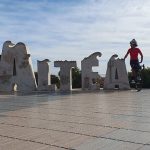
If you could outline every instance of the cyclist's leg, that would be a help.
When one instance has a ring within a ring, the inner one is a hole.
[[[137,73],[136,69],[132,68],[131,80],[134,80],[135,82]]]
[[[135,71],[136,73],[135,74],[136,80],[139,80],[141,67],[138,60],[137,61],[135,64]]]
[[[131,60],[130,63],[131,69],[132,67],[131,72],[132,70],[131,76],[131,80],[137,81],[136,80],[138,69],[137,70],[138,66],[137,68],[138,65],[138,60]]]
[[[137,73],[136,82],[136,87],[137,91],[141,91],[142,87],[142,81],[141,76],[140,72],[141,74],[140,70],[140,68]]]

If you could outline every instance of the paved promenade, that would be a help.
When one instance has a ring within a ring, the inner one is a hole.
[[[8,95],[0,94],[0,150],[66,150],[64,149],[73,150],[150,150],[150,90],[144,90],[140,92],[132,91],[127,91],[103,92],[105,91],[86,93],[76,92],[72,94],[44,94],[16,95]]]

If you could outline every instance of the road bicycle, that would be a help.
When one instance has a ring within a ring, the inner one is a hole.
[[[134,82],[131,81],[130,83],[131,87],[135,88],[138,92],[142,90],[142,86],[143,82],[142,77],[142,71],[145,67],[144,64],[142,65],[138,65],[140,66],[136,68],[138,69],[133,70],[135,71],[135,78]]]

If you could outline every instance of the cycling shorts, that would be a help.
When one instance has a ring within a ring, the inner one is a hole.
[[[141,69],[141,67],[138,60],[130,60],[130,65],[132,69],[137,70]]]

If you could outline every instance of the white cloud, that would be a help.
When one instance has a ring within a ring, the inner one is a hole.
[[[96,51],[102,52],[102,57],[100,60],[100,64],[102,60],[108,60],[112,54],[117,53],[121,57],[123,57],[127,50],[129,46],[129,42],[132,38],[136,38],[139,43],[139,47],[141,47],[144,53],[147,57],[146,65],[150,65],[150,61],[148,61],[150,54],[149,49],[150,45],[149,41],[150,37],[149,19],[150,15],[150,0],[128,0],[124,1],[120,0],[94,0],[68,1],[62,0],[61,4],[59,3],[60,1],[55,2],[54,0],[46,1],[38,1],[32,0],[28,1],[24,0],[24,1],[15,0],[6,8],[6,3],[11,2],[8,0],[4,1],[4,2],[0,4],[0,14],[1,12],[0,20],[3,20],[0,24],[0,41],[1,45],[6,40],[11,40],[16,43],[20,41],[24,42],[30,49],[34,61],[37,59],[43,59],[47,57],[53,61],[59,59],[63,60],[66,59],[70,60],[75,59],[79,62],[85,57]],[[105,73],[106,68],[107,67],[103,68],[103,73]],[[107,61],[105,62],[107,65]]]

